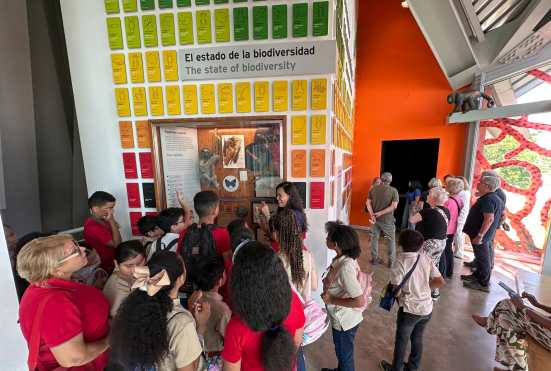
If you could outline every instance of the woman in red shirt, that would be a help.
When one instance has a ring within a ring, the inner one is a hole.
[[[26,290],[21,302],[19,312],[21,329],[29,347],[29,370],[49,371],[60,367],[71,367],[71,371],[101,371],[106,367],[108,358],[108,321],[109,303],[99,289],[71,281],[71,275],[88,264],[85,250],[76,243],[70,235],[56,235],[36,239],[25,245],[18,255],[17,268],[19,275],[30,282],[31,286]]]
[[[248,370],[252,371],[291,371],[294,367],[298,347],[302,341],[305,319],[301,301],[292,291],[282,262],[272,249],[259,242],[250,242],[241,248],[235,257],[231,286],[234,314],[226,329],[222,357],[224,361],[224,371]]]

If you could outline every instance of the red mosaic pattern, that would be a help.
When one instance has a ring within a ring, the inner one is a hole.
[[[525,196],[525,202],[522,208],[514,213],[507,209],[506,212],[511,228],[517,236],[514,240],[501,229],[496,233],[496,243],[506,250],[542,257],[543,251],[543,246],[536,246],[532,235],[523,220],[533,212],[536,202],[536,194],[541,188],[543,183],[541,170],[535,165],[529,162],[512,158],[525,150],[531,150],[542,156],[551,158],[551,150],[540,146],[526,138],[518,129],[524,128],[551,132],[551,125],[528,121],[528,117],[524,116],[516,119],[510,118],[505,118],[480,122],[481,136],[476,156],[477,162],[473,184],[477,184],[482,171],[488,169],[497,169],[515,166],[524,168],[531,175],[531,182],[527,189],[519,188],[508,183],[502,178],[502,188],[510,193]],[[509,134],[519,143],[518,147],[508,152],[504,156],[505,160],[495,163],[491,163],[485,158],[483,150],[485,145],[497,144],[503,141]],[[540,223],[545,229],[549,225],[551,206],[551,199],[547,199],[540,213]],[[551,83],[551,75],[539,70],[528,71],[528,73],[547,83]],[[498,129],[500,133],[494,138],[486,139],[485,134],[488,128]]]

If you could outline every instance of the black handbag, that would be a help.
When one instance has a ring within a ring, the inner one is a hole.
[[[385,310],[390,311],[396,300],[396,295],[402,288],[411,276],[417,265],[421,255],[418,255],[417,259],[413,266],[407,273],[399,285],[395,287],[389,282],[382,291],[379,306]]]

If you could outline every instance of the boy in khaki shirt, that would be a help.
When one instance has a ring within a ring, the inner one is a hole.
[[[195,282],[202,294],[202,301],[209,303],[211,312],[206,328],[204,336],[204,350],[207,356],[207,363],[221,364],[221,352],[224,346],[224,336],[227,325],[231,317],[232,313],[227,304],[223,301],[222,297],[218,292],[220,288],[225,284],[226,279],[224,263],[222,257],[212,257],[214,258],[203,259],[198,262],[197,267]]]
[[[392,365],[383,359],[378,366],[380,371],[417,371],[420,367],[422,352],[424,330],[432,315],[433,303],[430,290],[442,287],[445,282],[437,268],[429,257],[419,251],[424,241],[423,236],[417,231],[406,229],[399,235],[399,243],[403,249],[391,271],[390,283],[396,287],[400,284],[409,271],[413,268],[411,276],[404,284],[397,296],[399,305],[394,353]],[[411,337],[411,351],[407,364],[403,364],[407,347]]]

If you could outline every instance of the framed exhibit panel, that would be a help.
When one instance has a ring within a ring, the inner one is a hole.
[[[193,195],[202,190],[213,190],[220,196],[221,202],[218,224],[225,225],[235,218],[239,209],[250,210],[253,203],[275,198],[275,188],[286,176],[286,116],[253,117],[252,116],[198,119],[151,120],[153,169],[157,210],[178,205],[176,193],[181,192],[189,206],[193,207]],[[248,220],[252,223],[253,213],[249,211]]]

